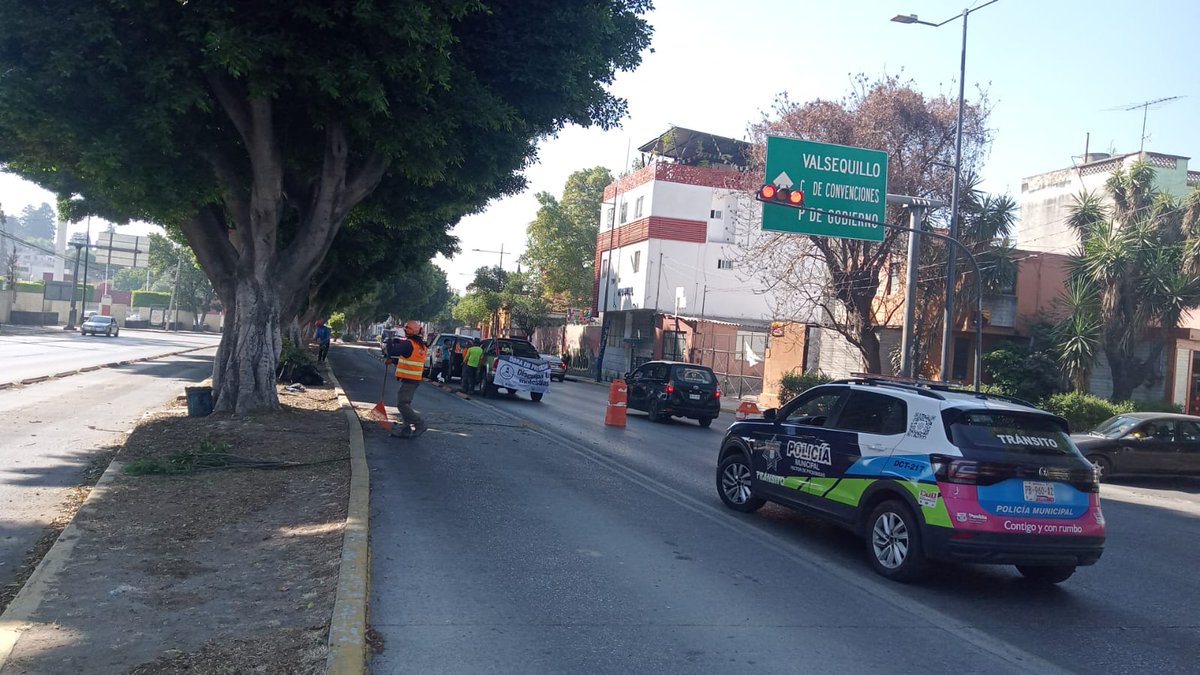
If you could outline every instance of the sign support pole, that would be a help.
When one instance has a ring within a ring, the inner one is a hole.
[[[914,322],[918,274],[919,248],[920,244],[918,230],[924,216],[925,207],[915,206],[910,209],[910,230],[908,244],[905,296],[905,307],[901,345],[901,361],[900,376],[905,377],[911,377],[913,369],[912,359]]]
[[[935,238],[948,242],[962,251],[970,262],[976,276],[976,311],[975,332],[976,350],[974,368],[974,388],[978,393],[981,382],[982,337],[982,299],[983,295],[982,278],[977,260],[975,256],[968,247],[956,239],[931,231],[921,232],[913,228],[901,226],[840,213],[837,217],[858,221],[863,223]],[[790,207],[799,210],[823,213],[823,210],[805,207]],[[942,381],[948,381],[944,372]]]

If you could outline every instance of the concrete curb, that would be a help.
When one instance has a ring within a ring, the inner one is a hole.
[[[179,355],[202,350],[215,348],[219,345],[209,345],[134,359],[114,362],[93,366],[84,367],[77,370],[63,372],[56,374],[23,379],[19,381],[5,382],[0,382],[0,390],[14,386],[35,384],[53,379],[58,379],[82,373],[91,372],[104,368],[112,368]]]
[[[109,486],[124,467],[124,462],[112,461],[55,542],[39,563],[18,594],[0,617],[0,671],[4,668],[5,663],[23,632],[33,625],[32,616],[38,609],[49,587],[66,565],[81,534],[77,525],[78,517],[86,509],[90,509],[95,501],[103,499]]]
[[[350,494],[336,596],[330,623],[326,672],[340,675],[365,673],[367,659],[366,638],[370,575],[369,522],[369,480],[362,426],[356,410],[333,373],[332,365],[327,363],[327,373],[349,422],[349,437],[351,468]]]

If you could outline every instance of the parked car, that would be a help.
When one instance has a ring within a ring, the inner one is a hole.
[[[500,387],[494,384],[495,375],[502,362],[501,356],[511,356],[535,362],[543,362],[542,356],[528,340],[514,338],[484,339],[481,344],[484,370],[478,387],[485,397],[497,396],[502,389],[508,394],[513,395],[526,389]],[[544,397],[544,392],[528,390],[532,401],[540,401]]]
[[[719,416],[721,394],[717,377],[708,366],[668,361],[652,361],[639,366],[635,371],[626,374],[628,408],[647,412],[652,421],[665,421],[672,417],[683,417],[697,420],[700,426],[707,427]]]
[[[1121,474],[1200,475],[1200,417],[1177,414],[1149,413],[1127,413],[1110,418],[1085,434],[1072,435],[1072,440],[1087,459],[1094,465],[1101,481]]]
[[[119,327],[113,317],[104,315],[94,314],[83,322],[80,327],[81,335],[94,335],[103,334],[110,337],[117,337],[119,334]]]
[[[447,382],[460,375],[464,352],[473,342],[472,338],[456,335],[449,332],[436,335],[433,340],[429,342],[424,369],[425,374],[428,379],[437,380],[440,376]],[[448,359],[450,366],[449,372],[445,372],[445,364]]]
[[[550,370],[551,380],[556,380],[564,383],[567,369],[566,364],[562,357],[558,355],[544,354],[539,354],[542,360],[546,362],[550,365]]]
[[[863,537],[870,565],[881,575],[900,582],[921,578],[930,558],[989,564],[1013,564],[1022,575],[1039,583],[1058,583],[1070,577],[1078,566],[1095,564],[1104,552],[1105,528],[1095,470],[1071,441],[1065,419],[1013,399],[938,386],[865,378],[838,381],[811,388],[778,409],[764,410],[763,417],[734,422],[723,437],[717,459],[716,485],[720,499],[731,509],[752,513],[770,500],[809,513],[848,528]]]

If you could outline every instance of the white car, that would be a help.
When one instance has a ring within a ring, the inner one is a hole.
[[[90,334],[95,335],[103,334],[110,337],[115,337],[119,335],[119,327],[113,317],[96,314],[86,319],[80,326],[81,335],[86,335]]]

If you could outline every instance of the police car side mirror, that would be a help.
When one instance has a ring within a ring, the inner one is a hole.
[[[623,379],[627,380],[630,379],[630,375],[631,375],[629,372],[625,372],[627,373],[624,373]]]
[[[774,408],[769,408],[761,412],[764,420],[773,422],[777,420],[778,409]]]

